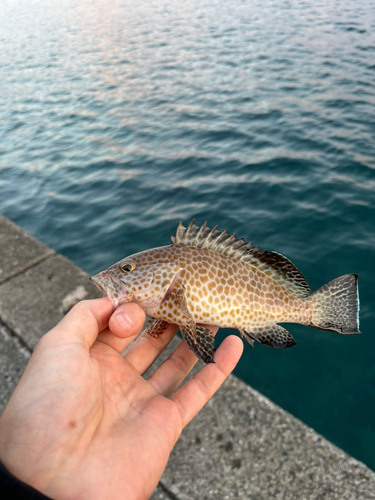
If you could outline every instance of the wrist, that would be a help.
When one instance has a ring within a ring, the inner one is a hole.
[[[46,496],[42,493],[19,479],[10,472],[0,460],[0,488],[4,498],[11,498],[14,500],[52,500],[51,498]]]

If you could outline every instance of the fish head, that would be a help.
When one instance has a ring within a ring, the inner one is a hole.
[[[182,268],[173,263],[150,261],[145,263],[144,259],[137,259],[137,253],[120,261],[105,270],[89,278],[100,290],[103,296],[109,298],[112,302],[115,308],[124,303],[131,302],[137,303],[144,309],[151,309],[157,307],[168,299],[172,293],[173,288],[180,275]]]

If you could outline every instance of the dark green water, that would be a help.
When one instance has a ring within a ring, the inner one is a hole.
[[[375,230],[375,2],[337,1],[238,0],[161,1],[21,1],[0,3],[0,211],[92,274],[127,255],[149,247],[167,244],[179,221],[217,224],[263,248],[285,254],[304,273],[313,290],[337,276],[351,272],[360,274],[361,336],[349,337],[293,325],[289,328],[299,345],[286,351],[274,351],[264,346],[247,347],[235,373],[351,454],[375,469],[375,334],[374,330]]]

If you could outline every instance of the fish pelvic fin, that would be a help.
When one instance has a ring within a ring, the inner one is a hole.
[[[188,326],[184,325],[180,325],[180,331],[186,344],[190,350],[192,350],[198,358],[203,360],[206,364],[210,363],[214,363],[213,356],[215,352],[215,347],[214,334],[208,329],[200,325],[196,325],[196,335],[194,339]]]
[[[290,333],[282,327],[276,324],[262,327],[247,328],[239,330],[241,337],[245,339],[253,348],[254,346],[254,340],[261,344],[267,345],[275,349],[282,349],[291,347],[297,344]]]
[[[208,329],[202,326],[195,324],[188,307],[186,300],[184,287],[180,283],[180,288],[175,295],[176,301],[181,313],[184,317],[185,323],[179,325],[181,334],[188,348],[193,351],[195,355],[206,363],[214,363],[213,356],[215,349],[215,345],[214,334]]]
[[[155,338],[157,338],[168,328],[169,324],[169,323],[163,320],[153,319],[155,320],[151,320],[145,329],[143,333],[146,333],[150,335]]]
[[[312,303],[311,326],[325,330],[333,331],[342,334],[359,334],[359,304],[358,287],[357,285],[358,275],[354,274],[348,274],[333,280],[319,289],[311,295],[310,299]]]

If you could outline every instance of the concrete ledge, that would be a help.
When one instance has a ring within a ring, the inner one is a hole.
[[[51,249],[30,235],[18,226],[0,214],[0,284],[23,271],[47,257],[56,253]]]
[[[164,490],[160,484],[159,484],[150,498],[150,500],[176,500],[176,497],[174,496],[175,495],[171,496]]]
[[[88,279],[88,275],[66,258],[60,255],[52,255],[6,282],[0,286],[0,317],[6,325],[14,331],[25,343],[29,348],[33,349],[40,338],[44,334],[59,322],[67,311],[79,300],[97,297],[101,296],[98,290]]]
[[[291,500],[318,500],[375,499],[375,473],[360,462],[352,458],[307,426],[234,376],[230,376],[222,387],[193,421],[187,426],[173,451],[159,486],[152,495],[152,500],[189,500],[193,499],[222,500],[238,498],[256,500],[276,499]],[[68,260],[42,245],[38,263],[29,258],[27,234],[0,216],[0,222],[4,242],[6,230],[19,235],[20,243],[18,262],[24,263],[19,266],[12,261],[7,246],[0,244],[0,258],[5,279],[0,287],[0,318],[6,325],[0,325],[0,362],[2,382],[0,393],[0,404],[4,406],[23,370],[32,349],[41,336],[59,321],[67,310],[79,299],[99,296],[98,291],[88,280],[88,275]],[[147,373],[146,378],[174,350],[181,340],[175,337],[161,357]],[[199,361],[190,376],[203,366]],[[8,271],[6,264],[10,262]]]

